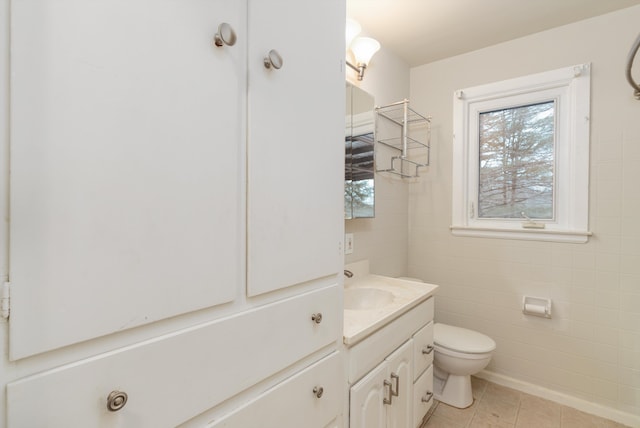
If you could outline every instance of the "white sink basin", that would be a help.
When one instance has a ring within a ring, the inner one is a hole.
[[[394,297],[392,292],[375,288],[361,287],[356,288],[347,288],[344,292],[344,308],[350,310],[367,310],[382,307],[392,302]]]
[[[345,265],[345,269],[353,274],[344,279],[344,310],[343,341],[347,347],[353,346],[373,333],[401,316],[433,295],[438,287],[437,285],[416,282],[408,280],[383,276],[370,273],[368,260],[364,260]]]

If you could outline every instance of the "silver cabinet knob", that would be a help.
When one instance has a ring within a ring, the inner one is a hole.
[[[432,400],[433,396],[433,392],[428,391],[425,396],[421,398],[421,401],[425,403],[429,403]]]
[[[129,396],[125,392],[113,390],[108,396],[107,399],[107,409],[113,412],[117,411],[123,408],[127,402]]]
[[[324,390],[322,386],[317,386],[313,388],[313,392],[314,394],[317,398],[321,398],[323,394]]]
[[[322,313],[314,313],[313,315],[312,313],[311,320],[313,321],[317,324],[321,323],[322,319]]]
[[[237,39],[236,34],[232,27],[228,23],[224,23],[224,22],[219,25],[218,30],[214,37],[214,44],[219,47],[221,47],[224,45],[233,46],[236,42]]]
[[[431,345],[427,345],[427,347],[422,349],[422,354],[426,355],[431,354],[434,349],[435,348]]]
[[[264,64],[265,68],[270,69],[270,68],[279,69],[283,66],[283,60],[280,54],[274,49],[271,49],[268,53],[264,58]]]

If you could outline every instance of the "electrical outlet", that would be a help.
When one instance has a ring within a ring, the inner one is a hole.
[[[345,254],[352,254],[354,250],[354,238],[352,233],[347,233],[349,234],[345,234],[345,245],[344,243],[345,249]]]

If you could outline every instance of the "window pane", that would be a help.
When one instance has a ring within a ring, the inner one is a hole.
[[[479,113],[479,174],[478,217],[483,218],[522,218],[522,212],[529,218],[540,219],[553,219],[554,183],[554,123],[555,101]]]

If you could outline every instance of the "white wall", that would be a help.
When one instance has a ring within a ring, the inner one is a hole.
[[[375,218],[345,220],[345,232],[354,234],[354,253],[345,257],[345,263],[366,259],[370,260],[372,272],[391,276],[405,275],[407,269],[408,225],[408,185],[397,179],[380,174],[375,175]],[[373,95],[377,106],[399,101],[409,96],[409,67],[391,52],[383,47],[373,58],[362,81],[358,82],[355,78],[355,72],[347,68],[347,78],[350,82]]]
[[[432,164],[424,179],[410,187],[408,274],[441,285],[436,301],[436,320],[478,330],[492,336],[497,342],[497,351],[487,370],[631,414],[634,425],[640,423],[640,106],[624,77],[627,54],[640,29],[640,5],[631,8],[411,69],[411,101],[417,109],[433,116]],[[590,208],[590,229],[594,235],[588,244],[573,244],[453,237],[449,230],[451,219],[452,145],[452,100],[454,90],[586,62],[592,62]],[[523,294],[553,298],[553,320],[524,316],[521,312]],[[636,79],[640,81],[640,59],[636,59]]]

